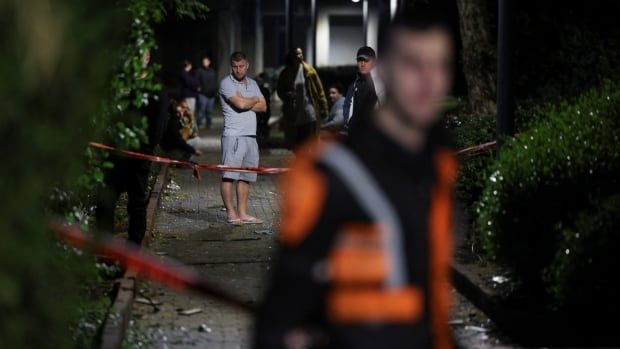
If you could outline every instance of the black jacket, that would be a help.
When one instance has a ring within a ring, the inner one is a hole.
[[[182,137],[180,130],[182,126],[180,119],[175,115],[170,115],[167,124],[165,131],[161,140],[160,145],[163,150],[167,152],[174,150],[181,150],[190,154],[195,154],[195,149],[186,142]]]
[[[200,87],[198,79],[194,75],[187,71],[183,69],[180,74],[181,88],[181,97],[184,98],[194,97],[195,98]]]
[[[217,76],[215,70],[211,68],[206,69],[203,67],[197,68],[196,77],[200,86],[200,91],[199,93],[208,97],[211,98],[215,97],[218,89],[218,85]]]
[[[363,75],[358,73],[355,82],[348,88],[344,106],[345,128],[351,133],[355,131],[361,121],[369,118],[369,114],[373,112],[378,100],[373,81],[370,73]],[[352,113],[351,118],[348,118],[351,109],[352,107]]]
[[[452,148],[439,125],[429,132],[429,141],[420,152],[414,153],[404,149],[370,123],[361,123],[359,129],[346,140],[344,146],[360,160],[393,206],[403,228],[403,248],[406,256],[407,284],[421,291],[420,314],[416,319],[404,321],[341,322],[329,310],[335,291],[342,290],[342,280],[338,281],[335,275],[327,279],[317,278],[317,270],[330,269],[334,250],[343,244],[342,235],[350,229],[358,229],[357,234],[366,234],[362,227],[376,225],[351,191],[343,178],[321,163],[300,152],[291,172],[284,176],[282,219],[280,230],[281,248],[270,286],[260,311],[256,328],[255,348],[283,348],[283,336],[292,329],[307,328],[320,329],[330,340],[320,347],[337,348],[451,348],[451,337],[446,316],[449,306],[441,300],[449,299],[449,287],[445,279],[449,274],[449,263],[442,263],[440,268],[435,267],[435,258],[449,256],[449,228],[433,228],[432,221],[446,222],[450,220],[449,197],[451,182],[442,180],[447,177],[438,157],[454,164]],[[381,291],[381,284],[345,284],[344,290]],[[437,236],[442,236],[446,243],[436,244]],[[438,211],[434,203],[439,203],[445,209]],[[438,188],[444,188],[442,196],[437,196]],[[445,288],[436,288],[438,279]],[[365,272],[367,268],[359,268],[358,271]]]
[[[169,100],[168,93],[165,89],[155,94],[152,94],[148,100],[148,104],[143,109],[143,111],[146,115],[148,124],[147,131],[148,143],[142,145],[140,150],[151,155],[159,144],[160,144],[168,123],[169,107]]]

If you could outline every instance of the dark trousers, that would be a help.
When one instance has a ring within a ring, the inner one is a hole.
[[[176,160],[187,161],[189,161],[191,157],[193,154],[183,149],[174,149],[170,150],[166,150],[166,157]]]
[[[304,143],[316,134],[316,122],[313,121],[302,125],[298,125],[296,129],[296,138],[295,147],[298,147]]]
[[[114,215],[117,202],[121,193],[127,192],[128,196],[127,211],[129,220],[128,235],[129,241],[140,245],[144,237],[146,229],[146,211],[149,195],[147,192],[148,178],[150,167],[150,162],[140,160],[121,158],[113,158],[114,168],[108,171],[105,176],[105,187],[100,190],[97,196],[96,221],[96,228],[101,231],[110,232],[114,232]]]
[[[214,107],[215,101],[215,97],[208,97],[202,94],[198,94],[197,104],[196,109],[196,121],[199,126],[204,125],[210,128],[212,121],[212,115]]]

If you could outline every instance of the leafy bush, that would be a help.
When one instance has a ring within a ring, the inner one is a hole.
[[[111,54],[120,42],[120,34],[116,27],[123,25],[125,19],[110,2],[63,0],[54,2],[52,7],[48,1],[25,1],[9,0],[0,4],[0,29],[6,34],[0,42],[1,51],[0,60],[0,95],[3,114],[0,120],[1,139],[3,152],[0,169],[0,193],[4,199],[0,216],[0,224],[3,233],[0,248],[0,339],[2,348],[71,348],[68,326],[78,315],[75,307],[78,292],[77,287],[81,260],[73,254],[65,255],[47,228],[49,216],[46,205],[54,184],[69,182],[81,172],[83,148],[95,132],[87,120],[97,113],[109,74],[113,59]]]
[[[555,306],[564,309],[570,309],[574,311],[583,312],[593,308],[606,315],[611,316],[620,309],[620,300],[617,296],[620,289],[620,280],[617,276],[620,265],[620,259],[617,254],[617,250],[620,245],[620,194],[615,194],[605,198],[577,214],[574,219],[568,219],[566,223],[562,222],[557,225],[554,232],[560,236],[560,243],[551,264],[544,271],[544,279],[553,298]]]
[[[95,313],[106,307],[105,294],[94,297],[92,290],[101,279],[93,258],[58,243],[47,228],[51,216],[59,216],[85,223],[91,209],[88,200],[93,188],[102,180],[101,167],[106,166],[93,152],[85,151],[87,143],[109,132],[117,132],[113,139],[120,139],[123,134],[138,140],[143,125],[117,124],[123,116],[113,102],[117,95],[131,95],[110,88],[110,81],[123,45],[123,34],[130,32],[141,35],[126,35],[131,41],[121,60],[132,65],[141,57],[142,34],[148,35],[132,16],[152,16],[155,10],[164,15],[172,8],[178,13],[205,7],[202,1],[135,0],[123,3],[79,0],[60,0],[52,3],[42,0],[23,1],[9,0],[0,2],[0,27],[5,34],[0,42],[0,77],[0,96],[3,113],[0,123],[0,130],[3,152],[0,169],[0,192],[5,201],[0,212],[0,226],[4,229],[0,249],[0,340],[2,348],[59,348],[84,347],[96,330],[83,331],[80,320],[90,316],[92,301],[101,306]],[[124,77],[130,82],[137,77],[133,75]],[[118,72],[138,71],[119,68]]]
[[[464,111],[462,107],[458,107],[446,116],[446,127],[450,129],[457,148],[461,149],[485,143],[494,140],[496,136],[495,118],[490,116],[482,115],[475,115]],[[494,151],[490,151],[466,157],[462,160],[459,167],[459,175],[456,187],[457,196],[460,202],[466,205],[467,210],[472,210],[473,204],[481,195],[485,180],[486,169],[493,159]],[[470,216],[474,212],[469,212]]]
[[[481,199],[477,205],[477,232],[488,256],[510,268],[528,290],[545,290],[543,271],[548,275],[545,281],[554,283],[572,278],[563,274],[564,262],[554,260],[566,247],[566,236],[571,236],[571,230],[565,231],[563,227],[583,228],[584,219],[575,222],[575,216],[592,206],[597,209],[596,204],[610,194],[619,193],[620,149],[618,130],[620,123],[620,91],[616,84],[608,83],[602,87],[586,93],[573,102],[564,101],[558,106],[543,106],[536,110],[544,115],[539,122],[533,122],[532,129],[507,142],[496,161],[492,165]],[[550,285],[555,297],[560,299],[571,296],[563,293],[567,288]],[[606,231],[591,231],[592,240],[602,240]],[[589,285],[571,285],[577,287],[590,290]],[[618,260],[612,255],[606,257]]]

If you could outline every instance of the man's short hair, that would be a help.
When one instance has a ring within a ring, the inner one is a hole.
[[[390,49],[392,44],[392,40],[395,31],[402,30],[417,32],[423,32],[435,29],[442,29],[449,35],[451,40],[453,40],[454,30],[452,24],[445,14],[445,10],[438,6],[424,3],[420,3],[413,6],[406,7],[403,11],[397,13],[386,31],[387,36],[386,40],[381,40],[385,43],[380,48],[380,52],[384,53]]]
[[[332,83],[329,87],[330,89],[333,88],[337,90],[340,94],[344,94],[344,88],[342,84],[338,82],[334,83]]]
[[[243,60],[247,60],[247,58],[246,54],[240,51],[236,51],[231,54],[231,59],[230,57],[231,62],[238,62]]]

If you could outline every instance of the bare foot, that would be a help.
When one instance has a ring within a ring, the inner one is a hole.
[[[239,221],[241,220],[235,209],[229,209],[231,210],[226,210],[227,214],[227,220],[230,221]]]

